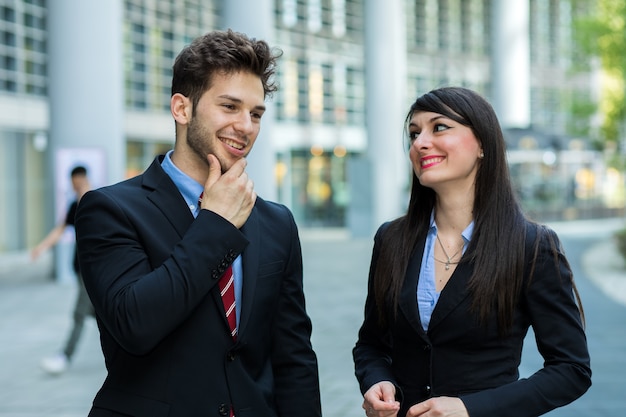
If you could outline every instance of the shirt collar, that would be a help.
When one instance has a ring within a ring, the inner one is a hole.
[[[185,200],[191,212],[195,214],[197,207],[198,199],[204,188],[202,185],[190,177],[182,171],[172,162],[171,157],[173,150],[169,150],[161,163],[162,168],[172,180]]]
[[[468,226],[463,230],[461,234],[465,242],[465,244],[469,243],[473,234],[474,226],[475,224],[473,219]],[[437,226],[435,220],[434,213],[434,209],[432,209],[430,217],[430,222],[429,233],[436,234],[437,230]]]

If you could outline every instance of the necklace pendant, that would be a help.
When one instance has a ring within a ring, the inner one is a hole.
[[[449,270],[450,266],[450,264],[451,263],[447,262],[445,264],[445,270]]]

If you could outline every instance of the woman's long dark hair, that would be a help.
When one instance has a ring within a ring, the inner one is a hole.
[[[473,263],[473,273],[469,282],[469,289],[473,296],[472,307],[483,324],[496,308],[499,332],[505,333],[512,327],[514,310],[523,280],[525,238],[527,221],[517,200],[511,182],[507,163],[504,137],[496,115],[491,105],[477,93],[461,87],[447,87],[434,90],[418,98],[411,107],[406,118],[406,125],[416,112],[432,112],[441,114],[471,129],[481,146],[484,156],[480,161],[475,180],[473,212],[474,226],[473,237],[461,261]],[[397,310],[398,297],[409,261],[417,242],[426,236],[436,197],[433,189],[421,185],[414,172],[407,214],[391,222],[382,237],[379,256],[374,273],[374,289],[380,318],[384,322],[389,311],[384,306],[392,306],[394,314]],[[542,228],[537,228],[538,237]]]

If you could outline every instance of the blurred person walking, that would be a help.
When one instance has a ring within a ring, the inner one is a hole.
[[[95,316],[93,307],[85,289],[79,266],[76,247],[74,246],[73,267],[77,280],[77,294],[73,312],[73,323],[63,348],[58,354],[42,359],[40,366],[49,374],[59,374],[65,372],[71,361],[83,331],[86,318]],[[87,170],[84,166],[76,166],[71,171],[70,175],[72,187],[76,195],[76,199],[70,205],[63,221],[56,226],[31,251],[31,259],[36,261],[43,252],[48,250],[58,243],[67,227],[74,227],[77,208],[79,202],[85,193],[90,190],[90,185]]]
[[[410,108],[406,121],[409,140],[409,156],[413,169],[413,182],[407,214],[380,227],[375,237],[363,323],[353,352],[356,374],[364,398],[363,407],[369,417],[431,417],[535,417],[573,401],[587,391],[591,383],[590,361],[583,324],[584,316],[570,267],[555,231],[526,219],[514,195],[508,172],[503,134],[493,108],[479,95],[469,89],[451,87],[434,90],[418,98]],[[528,378],[518,378],[524,338],[532,325],[537,346],[545,365]]]
[[[277,89],[272,80],[280,51],[273,51],[266,43],[229,30],[212,32],[195,39],[177,56],[173,68],[171,106],[176,132],[174,150],[158,157],[142,175],[86,194],[79,207],[76,222],[80,265],[88,292],[94,302],[108,375],[94,400],[89,416],[196,416],[205,415],[271,417],[319,417],[321,413],[317,359],[310,342],[312,327],[305,308],[300,240],[294,219],[287,207],[258,198],[246,170],[246,159],[259,133],[267,95]]]

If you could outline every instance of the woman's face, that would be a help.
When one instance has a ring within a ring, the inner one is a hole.
[[[411,118],[409,124],[410,150],[409,154],[415,174],[422,185],[433,189],[439,193],[445,190],[457,190],[462,191],[473,190],[475,178],[482,152],[481,145],[471,129],[441,114],[432,112],[416,112]]]

